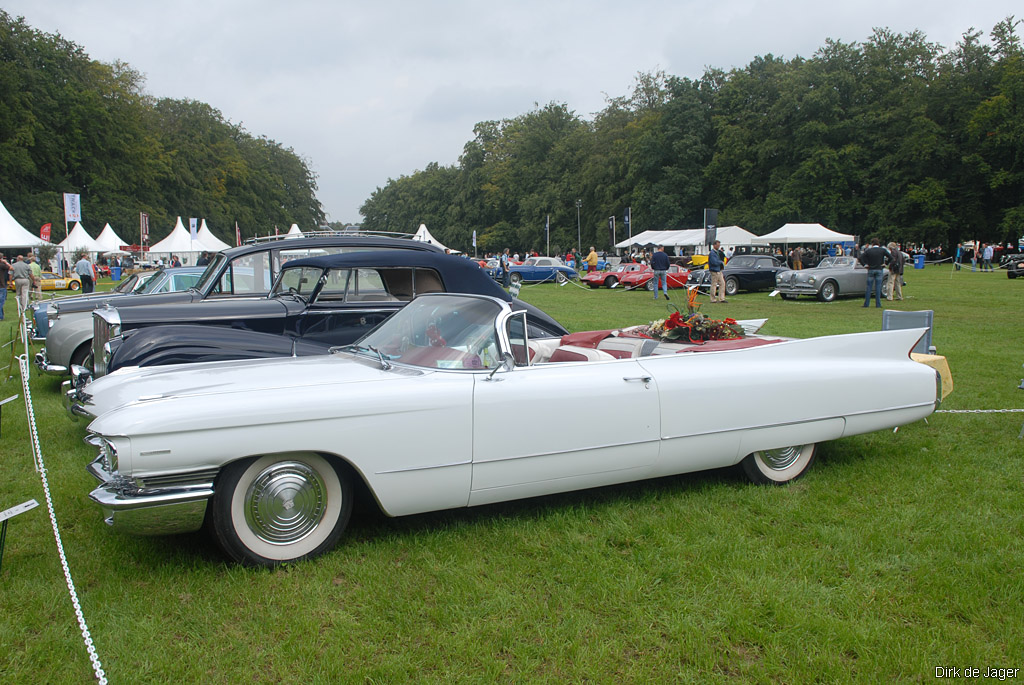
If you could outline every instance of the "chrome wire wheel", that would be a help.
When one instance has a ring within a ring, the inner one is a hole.
[[[748,478],[755,483],[781,485],[797,479],[804,475],[814,461],[816,450],[816,443],[756,451],[743,459],[741,465]]]

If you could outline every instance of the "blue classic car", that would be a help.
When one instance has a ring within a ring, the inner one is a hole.
[[[560,259],[553,257],[531,257],[519,265],[510,266],[510,279],[511,283],[530,282],[543,282],[547,281],[560,283],[570,280],[578,279],[578,275],[575,270],[563,264]]]

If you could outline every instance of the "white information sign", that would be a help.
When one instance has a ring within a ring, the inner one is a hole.
[[[4,522],[13,517],[26,512],[38,506],[38,502],[34,499],[28,501],[10,508],[0,513],[0,522]]]

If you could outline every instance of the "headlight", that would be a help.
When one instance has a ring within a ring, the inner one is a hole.
[[[809,278],[808,276],[807,282],[812,285],[816,282],[816,278],[814,276],[810,276]]]
[[[92,445],[97,448],[99,455],[102,459],[104,468],[108,473],[113,474],[117,472],[118,468],[118,453],[116,448],[112,442],[102,436],[95,434],[90,434],[85,437],[84,441],[88,444]]]

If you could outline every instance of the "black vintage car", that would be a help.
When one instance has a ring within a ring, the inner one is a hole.
[[[322,232],[309,237],[291,238],[286,236],[255,239],[244,245],[219,252],[202,273],[194,287],[178,292],[161,292],[135,295],[116,302],[119,311],[129,307],[203,302],[215,299],[240,298],[261,298],[266,296],[283,264],[292,259],[330,254],[372,250],[418,251],[443,255],[443,250],[425,242],[373,233],[346,233]],[[90,300],[77,298],[66,303],[55,301],[51,321],[51,332],[64,328],[61,350],[53,349],[51,335],[47,334],[48,344],[36,356],[36,366],[45,371],[51,367],[63,374],[74,364],[90,364],[89,348],[93,347],[91,328],[69,334],[61,319],[72,320],[107,304],[106,297]]]
[[[773,256],[760,254],[735,255],[723,268],[726,296],[733,296],[741,290],[750,291],[772,289],[776,284],[776,274],[782,271],[788,271],[789,267],[777,258]],[[690,271],[689,285],[697,284],[701,289],[710,288],[710,273],[706,270]]]
[[[268,296],[241,300],[224,300],[182,305],[102,309],[95,312],[94,365],[97,376],[125,367],[298,355],[325,354],[331,347],[355,341],[420,294],[441,292],[456,292],[488,295],[513,302],[513,308],[527,310],[528,320],[536,329],[534,337],[560,336],[568,333],[558,322],[531,305],[514,300],[470,259],[426,252],[393,250],[348,253],[295,260],[285,263]],[[235,269],[235,280],[249,277],[246,271]]]

